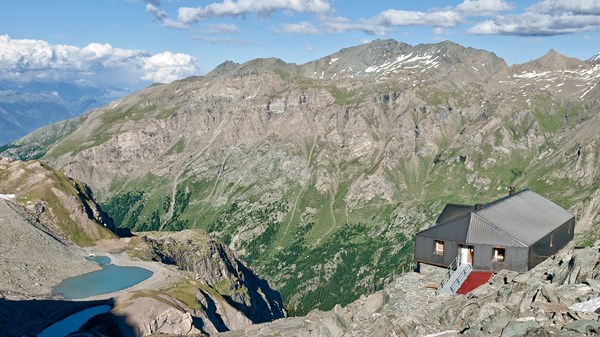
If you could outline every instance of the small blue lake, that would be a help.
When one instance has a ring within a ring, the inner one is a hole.
[[[53,294],[61,296],[66,299],[79,299],[112,292],[128,288],[143,281],[153,275],[153,271],[138,267],[123,267],[110,264],[110,258],[103,256],[93,256],[86,259],[97,262],[103,269],[67,279],[53,289]]]

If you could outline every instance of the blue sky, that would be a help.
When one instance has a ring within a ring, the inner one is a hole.
[[[552,48],[568,56],[587,59],[600,52],[600,0],[547,0],[517,1],[489,0],[439,1],[287,0],[70,0],[20,0],[3,2],[0,6],[0,79],[17,81],[44,80],[75,80],[87,84],[101,84],[135,88],[154,82],[163,82],[190,75],[206,73],[225,60],[241,62],[260,57],[278,57],[287,62],[302,63],[378,38],[391,38],[411,44],[432,43],[448,39],[466,46],[489,50],[504,58],[508,64],[521,63],[539,57]]]

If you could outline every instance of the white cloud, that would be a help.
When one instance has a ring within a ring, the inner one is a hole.
[[[375,18],[376,22],[380,25],[387,26],[426,26],[449,27],[453,27],[462,22],[462,16],[458,13],[452,10],[427,12],[398,10],[390,9],[379,13]]]
[[[425,12],[388,9],[370,18],[358,20],[356,23],[347,18],[339,16],[321,16],[320,20],[323,27],[327,32],[341,33],[353,30],[358,30],[371,35],[384,35],[392,31],[394,27],[405,26],[423,26],[446,27],[454,27],[461,23],[463,19],[462,15],[455,11],[449,10]]]
[[[218,24],[214,25],[209,25],[205,30],[204,32],[210,35],[229,34],[237,34],[239,31],[237,26],[233,24]]]
[[[277,33],[283,32],[283,33],[306,34],[319,34],[320,30],[311,23],[309,22],[302,22],[298,23],[287,23],[282,25],[280,29],[275,29],[274,32]]]
[[[375,19],[364,19],[354,22],[347,18],[339,16],[333,17],[320,17],[321,24],[326,31],[332,33],[342,33],[353,30],[357,30],[362,31],[367,34],[383,35],[387,33],[391,30],[389,23],[383,23]]]
[[[132,88],[148,85],[147,81],[158,82],[169,82],[179,78],[196,74],[195,60],[191,55],[167,52],[153,54],[143,51],[114,48],[109,44],[92,43],[82,48],[68,45],[54,45],[42,40],[13,39],[6,35],[0,35],[0,80],[8,80],[20,82],[41,81],[64,81],[99,86],[111,86],[123,88]]]
[[[148,3],[146,6],[146,11],[154,16],[156,20],[161,21],[162,21],[167,17],[167,13],[159,9],[158,8],[157,6],[151,3]]]
[[[496,14],[505,11],[513,9],[514,5],[506,2],[502,0],[466,0],[455,7],[456,10],[462,13],[467,16],[488,16]]]
[[[562,14],[569,13],[580,16],[590,15],[600,15],[600,2],[596,0],[545,0],[529,7],[527,11],[548,14]]]
[[[193,62],[193,58],[189,55],[180,53],[174,53],[166,51],[143,59],[143,65],[144,73],[141,79],[153,82],[169,82],[188,76],[195,73],[196,68]]]
[[[503,16],[499,16],[492,20],[488,20],[477,24],[470,28],[468,32],[473,34],[490,35],[494,34],[503,35],[530,36],[547,36],[589,31],[595,30],[600,27],[600,16],[590,15],[576,15],[569,13],[564,13],[556,15],[544,14],[529,12],[519,14]]]
[[[313,52],[317,49],[314,47],[309,45],[305,45],[304,48],[304,49],[309,52]]]
[[[330,4],[327,0],[239,0],[235,1],[231,0],[225,0],[222,2],[214,2],[202,7],[182,7],[178,9],[178,20],[184,23],[195,23],[207,18],[222,17],[235,17],[250,14],[256,14],[260,16],[267,16],[276,11],[305,13],[324,14],[331,12],[332,8]]]

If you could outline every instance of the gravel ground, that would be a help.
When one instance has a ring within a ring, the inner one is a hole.
[[[67,278],[100,269],[98,265],[84,259],[87,255],[85,251],[53,235],[23,209],[12,202],[0,199],[0,229],[2,233],[0,237],[0,296],[9,299],[19,299],[42,298],[50,296],[52,288]]]

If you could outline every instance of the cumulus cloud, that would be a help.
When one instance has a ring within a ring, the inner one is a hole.
[[[219,17],[236,17],[251,14],[255,14],[262,17],[267,16],[276,11],[306,13],[321,14],[325,14],[333,10],[329,2],[325,0],[239,0],[235,1],[231,0],[225,0],[222,2],[214,2],[202,7],[182,7],[178,9],[178,20],[184,23],[196,23],[204,19]]]
[[[576,0],[564,0],[560,1],[552,0],[545,0],[528,7],[523,13],[502,16],[498,16],[490,20],[478,23],[468,29],[468,33],[493,35],[491,34],[525,36],[545,36],[576,33],[596,30],[600,29],[600,2],[596,1]]]
[[[82,48],[68,45],[54,45],[42,40],[13,39],[6,35],[0,35],[0,80],[7,80],[20,82],[43,81],[49,82],[58,81],[73,82],[96,86],[109,86],[125,88],[135,88],[145,85],[149,82],[169,82],[177,79],[195,74],[196,70],[195,60],[192,56],[180,53],[164,52],[154,55],[144,51],[115,48],[108,44],[92,43]]]
[[[190,55],[166,51],[142,59],[144,72],[141,78],[144,80],[154,82],[170,82],[193,74],[196,70],[193,64],[193,59]]]
[[[513,9],[515,6],[502,0],[466,0],[455,7],[456,10],[468,16],[488,16],[496,14],[500,12],[507,11]]]
[[[452,10],[427,12],[398,10],[390,9],[380,13],[375,19],[378,24],[384,26],[426,26],[449,27],[454,27],[462,21],[462,16],[458,13]]]
[[[339,16],[320,16],[320,22],[326,32],[341,33],[353,30],[358,30],[370,35],[384,35],[392,31],[395,27],[410,26],[455,27],[463,21],[463,16],[459,13],[453,10],[433,11],[427,12],[389,9],[379,13],[373,17],[359,20],[354,22],[347,18]]]
[[[593,15],[595,16],[600,15],[600,2],[593,0],[563,0],[559,1],[555,0],[545,0],[529,7],[529,12],[534,12],[548,14],[560,14],[569,13],[575,15]]]

